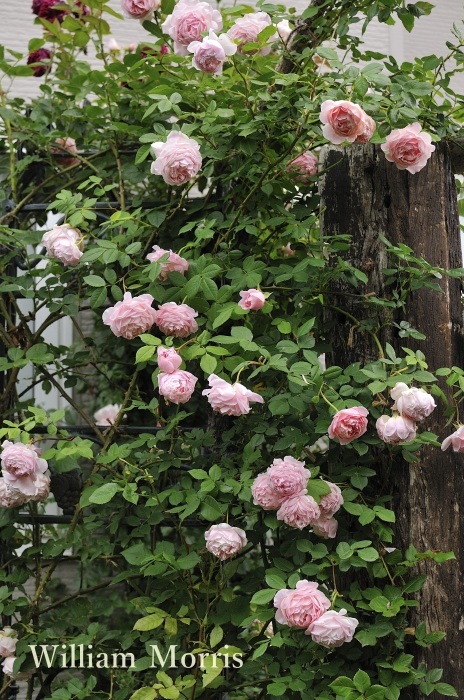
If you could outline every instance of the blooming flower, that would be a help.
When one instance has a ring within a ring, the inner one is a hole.
[[[29,53],[27,61],[27,65],[36,64],[38,65],[33,65],[33,73],[34,77],[41,77],[47,73],[50,69],[51,52],[47,49],[41,48]]]
[[[385,144],[381,144],[381,149],[384,151],[386,159],[390,162],[394,163],[400,170],[406,170],[412,174],[416,173],[423,169],[435,148],[432,144],[431,136],[427,133],[421,131],[421,125],[417,122],[401,129],[395,129],[387,136]]]
[[[97,426],[108,426],[113,425],[118,414],[122,406],[118,404],[109,404],[104,406],[98,410],[94,413],[93,417]]]
[[[335,101],[331,100],[326,100],[321,106],[320,119],[323,124],[322,132],[325,138],[333,144],[340,144],[345,141],[352,142],[356,141],[358,137],[362,137],[366,129],[367,120],[367,116],[363,109],[358,105],[348,101],[344,100]]]
[[[194,375],[187,371],[181,370],[176,370],[170,373],[160,373],[158,376],[158,383],[159,393],[171,402],[175,404],[182,404],[187,402],[191,397],[195,388],[195,385],[198,380]]]
[[[344,501],[340,488],[335,484],[331,482],[323,481],[330,489],[330,493],[322,496],[319,505],[321,512],[324,516],[331,516],[339,510]]]
[[[436,407],[436,403],[431,395],[423,389],[414,387],[409,388],[404,382],[398,382],[390,393],[395,402],[393,409],[398,411],[401,416],[409,418],[413,421],[422,421],[430,415]]]
[[[168,302],[160,305],[154,316],[154,322],[163,333],[170,336],[182,338],[187,337],[198,330],[198,326],[195,320],[199,313],[188,305],[184,304],[178,304],[174,302]]]
[[[78,264],[82,254],[81,249],[83,245],[82,235],[79,229],[74,228],[67,224],[62,224],[55,227],[43,235],[41,243],[46,249],[49,256],[58,260],[66,266],[74,266]]]
[[[163,372],[168,373],[172,373],[178,369],[182,363],[182,358],[176,351],[174,347],[167,348],[159,346],[157,350],[157,358],[159,369]]]
[[[55,139],[55,142],[60,148],[52,146],[50,150],[54,155],[54,160],[59,164],[67,167],[78,164],[80,162],[79,158],[72,157],[73,154],[77,154],[77,148],[75,139],[71,137],[62,138],[60,137]],[[63,148],[69,155],[63,152]]]
[[[192,63],[193,67],[205,73],[221,75],[222,73],[223,63],[228,59],[226,58],[233,55],[237,52],[237,47],[226,34],[218,36],[210,29],[208,37],[203,37],[202,41],[194,41],[189,44],[187,48],[190,53],[193,53]]]
[[[254,53],[254,50],[246,51],[243,50],[244,45],[257,42],[259,33],[272,24],[270,16],[265,12],[258,12],[254,13],[249,13],[237,19],[227,33],[230,38],[238,41],[238,49],[239,53]],[[260,51],[261,55],[267,55],[271,50],[271,46],[265,46]],[[273,42],[278,35],[274,34],[267,41]]]
[[[271,487],[267,473],[260,473],[255,479],[252,485],[251,489],[254,504],[260,506],[265,510],[275,510],[279,508],[282,502],[283,497],[277,494]]]
[[[295,590],[283,589],[277,592],[274,598],[274,605],[277,609],[275,618],[277,622],[292,627],[306,629],[326,611],[330,608],[330,600],[318,589],[319,584],[305,580],[300,580],[296,585]]]
[[[302,529],[306,527],[319,518],[321,514],[319,507],[315,500],[310,496],[306,494],[306,490],[297,494],[285,498],[277,512],[277,519],[282,520],[291,527]]]
[[[1,664],[2,668],[4,674],[10,677],[14,676],[13,675],[13,667],[17,657],[13,656],[9,656],[5,658]]]
[[[15,630],[8,626],[3,628],[0,632],[0,656],[7,657],[14,656],[14,654],[17,642],[17,636]]]
[[[48,473],[39,473],[36,475],[35,484],[36,492],[32,499],[35,502],[45,502],[50,494],[50,478]]]
[[[181,132],[177,131],[172,131],[168,134],[166,142],[156,142],[152,143],[151,148],[152,153],[156,158],[155,162],[151,164],[151,173],[155,175],[160,175],[167,184],[178,186],[185,184],[195,176],[200,169],[202,164],[202,159],[199,146],[197,142]]]
[[[414,423],[411,419],[398,415],[391,416],[383,415],[379,417],[376,423],[377,432],[380,439],[389,444],[397,444],[414,440],[416,436],[416,427]]]
[[[464,426],[459,426],[459,428],[442,442],[441,449],[443,452],[451,445],[454,452],[464,452]]]
[[[288,20],[283,20],[276,24],[277,31],[280,37],[284,43],[286,43],[292,31],[292,27],[290,25]]]
[[[266,296],[258,289],[250,289],[246,290],[240,291],[240,295],[241,299],[238,304],[242,309],[247,310],[257,310],[261,309],[264,305],[266,300]]]
[[[288,163],[287,168],[288,171],[294,174],[295,178],[302,183],[307,183],[311,177],[317,174],[318,170],[318,157],[310,151],[306,151]]]
[[[374,133],[376,128],[376,124],[372,117],[364,113],[364,129],[362,133],[358,135],[355,141],[357,143],[365,143],[369,142],[372,137]]]
[[[158,278],[161,281],[165,281],[171,272],[178,272],[183,275],[188,270],[190,265],[187,260],[171,250],[167,250],[163,249],[157,245],[154,245],[152,249],[153,251],[146,256],[149,261],[153,263],[158,261],[161,258],[167,254],[169,254],[167,260],[161,263],[161,271]]]
[[[338,527],[338,523],[336,519],[330,516],[321,515],[321,517],[311,522],[311,526],[314,534],[325,539],[331,538],[335,538],[337,531]]]
[[[368,410],[361,406],[339,410],[334,416],[328,430],[329,439],[338,438],[340,445],[346,445],[363,435],[367,430],[367,420]]]
[[[17,489],[9,486],[3,477],[0,477],[0,507],[5,508],[18,508],[31,500],[31,496],[26,495]]]
[[[109,325],[112,332],[118,337],[123,337],[128,340],[132,339],[149,330],[156,321],[156,312],[151,306],[153,298],[150,294],[143,294],[134,298],[130,292],[126,292],[122,301],[117,302],[114,306],[105,310],[102,316],[102,320],[105,325]]]
[[[347,617],[347,609],[343,609],[338,612],[333,610],[327,611],[316,620],[310,624],[305,634],[311,635],[313,641],[329,649],[341,646],[343,644],[352,640],[358,623],[358,619]]]
[[[149,19],[152,17],[154,11],[158,9],[161,5],[161,0],[121,0],[121,7],[125,16],[130,19],[136,19],[142,21]]]
[[[7,440],[1,444],[2,450],[0,457],[4,481],[7,486],[22,492],[25,496],[35,496],[37,491],[36,484],[37,474],[45,472],[48,468],[48,463],[39,456],[37,449],[30,445],[26,445],[22,443],[13,443]]]
[[[226,523],[214,525],[205,533],[206,546],[207,550],[222,561],[229,559],[244,547],[247,543],[247,539],[245,531],[237,527],[233,527]]]
[[[212,373],[208,378],[210,388],[203,391],[202,395],[208,396],[208,400],[213,409],[225,415],[230,415],[237,416],[248,413],[251,409],[250,402],[264,403],[264,399],[258,394],[249,390],[238,382],[231,384]]]
[[[166,19],[161,26],[163,32],[169,34],[174,41],[174,49],[176,54],[186,56],[187,54],[187,47],[193,42],[202,42],[202,35],[210,30],[216,31],[222,29],[222,20],[220,12],[210,6],[207,2],[203,2],[199,0],[180,0],[175,6],[172,13]]]
[[[290,456],[285,456],[284,459],[274,459],[270,467],[268,468],[266,473],[272,490],[281,497],[286,497],[295,495],[306,489],[308,480],[311,476],[311,472],[305,468],[305,462],[297,460]]]

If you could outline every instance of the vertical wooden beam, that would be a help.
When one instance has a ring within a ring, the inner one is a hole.
[[[324,235],[349,234],[353,237],[349,252],[344,257],[368,276],[368,283],[361,288],[361,293],[387,296],[382,270],[388,266],[386,252],[378,237],[380,232],[393,244],[404,243],[431,264],[445,268],[462,267],[462,260],[456,190],[448,148],[441,142],[424,170],[414,176],[387,162],[378,146],[369,144],[326,148],[321,164],[326,171],[321,182],[321,226]],[[388,491],[396,496],[394,506],[397,516],[397,546],[404,548],[412,544],[420,551],[429,550],[455,551],[457,560],[438,565],[432,562],[423,562],[418,568],[429,577],[419,597],[418,618],[425,620],[429,629],[441,629],[447,633],[446,641],[418,652],[417,658],[432,667],[444,667],[443,680],[455,686],[459,697],[464,698],[464,571],[464,456],[430,447],[421,449],[420,463],[409,465],[398,459]],[[422,350],[432,372],[439,367],[464,366],[463,317],[460,280],[445,277],[439,281],[442,293],[425,288],[411,293],[404,316],[393,320],[405,320],[428,337],[423,341],[399,338],[395,329],[380,330],[381,341],[389,340],[400,353],[402,346]],[[333,363],[343,366],[358,361],[364,363],[378,357],[377,348],[362,322],[375,326],[389,320],[390,310],[372,308],[368,309],[363,301],[347,295],[355,290],[347,284],[334,283],[329,302],[341,312],[328,307],[328,330],[333,347]],[[453,431],[453,427],[443,428],[445,421],[443,407],[439,405],[427,422],[427,428],[443,438]],[[355,316],[361,323],[358,327],[345,313]],[[442,389],[449,394],[448,388],[441,382]]]

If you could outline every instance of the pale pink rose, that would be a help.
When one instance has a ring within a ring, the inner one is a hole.
[[[291,527],[302,529],[306,527],[319,518],[321,514],[319,507],[315,500],[307,494],[305,490],[300,493],[287,497],[283,500],[282,504],[277,512],[277,519],[283,521]]]
[[[70,155],[77,154],[77,148],[75,139],[71,137],[62,138],[60,137],[55,139],[55,143],[62,148],[51,147],[50,150],[54,155],[54,160],[61,165],[67,166],[75,165],[80,162],[79,158],[68,157],[63,151],[64,148]]]
[[[276,24],[277,30],[280,37],[285,44],[293,30],[290,25],[288,20],[283,20]]]
[[[201,168],[202,160],[199,145],[195,140],[178,131],[172,131],[168,134],[166,142],[154,142],[151,146],[151,150],[156,159],[151,166],[151,173],[155,175],[160,175],[167,184],[178,186],[185,184],[195,176]]]
[[[188,270],[190,265],[187,260],[171,250],[166,250],[161,248],[157,245],[154,245],[152,249],[154,251],[146,256],[149,261],[153,263],[158,261],[162,257],[169,253],[169,255],[166,261],[161,263],[161,271],[158,277],[159,281],[165,281],[171,272],[177,272],[183,275]]]
[[[295,178],[300,182],[305,183],[309,181],[311,177],[317,174],[318,170],[318,157],[310,151],[306,151],[288,163],[287,168],[289,172],[293,173]]]
[[[237,416],[247,414],[251,409],[250,402],[264,403],[264,399],[258,394],[249,390],[238,382],[231,384],[212,373],[208,378],[210,388],[203,391],[202,394],[208,397],[208,401],[214,410],[226,415]]]
[[[331,602],[322,592],[318,590],[319,584],[305,580],[300,580],[296,585],[296,589],[283,589],[277,592],[274,598],[274,605],[277,609],[275,617],[277,622],[291,627],[295,627],[304,629],[308,628],[310,624],[319,618],[324,612],[330,608]]]
[[[430,415],[436,407],[436,403],[431,395],[423,389],[414,387],[410,388],[403,382],[398,382],[390,393],[395,402],[393,409],[398,411],[404,417],[410,418],[413,421],[422,421]]]
[[[295,251],[291,248],[291,244],[289,241],[284,247],[283,245],[281,249],[284,254],[289,256],[293,256],[295,255]]]
[[[372,117],[371,117],[365,113],[364,116],[364,129],[362,133],[358,135],[355,141],[357,143],[366,143],[370,141],[376,129],[376,124]]]
[[[39,457],[37,450],[30,445],[26,445],[22,443],[12,443],[7,440],[2,443],[2,452],[0,456],[4,482],[8,487],[20,491],[27,496],[35,496],[36,492],[36,486],[35,484],[38,473],[44,473],[48,468],[48,463],[43,459]]]
[[[247,539],[245,531],[237,527],[233,527],[226,523],[222,523],[213,526],[205,532],[206,549],[222,561],[229,559],[244,547],[247,543]]]
[[[15,488],[10,488],[3,477],[0,477],[0,507],[5,508],[18,508],[31,500],[31,497],[26,495],[17,489]]]
[[[160,395],[164,396],[169,401],[175,404],[182,404],[187,402],[191,397],[195,389],[195,385],[198,380],[194,375],[187,371],[181,370],[176,370],[170,373],[160,373],[158,376],[158,386]]]
[[[159,346],[157,350],[157,360],[159,368],[162,372],[168,373],[172,373],[179,369],[179,368],[182,363],[182,358],[176,351],[174,347],[167,348]]]
[[[8,657],[13,656],[16,648],[17,640],[17,636],[15,630],[10,627],[6,627],[0,631],[0,655],[4,657]]]
[[[321,497],[319,505],[321,512],[324,516],[331,516],[339,510],[344,501],[340,488],[335,484],[331,482],[324,481],[330,488],[331,492]]]
[[[387,444],[397,444],[414,440],[416,436],[416,427],[414,422],[408,418],[400,415],[391,416],[383,415],[376,421],[376,427],[379,438]]]
[[[362,436],[367,430],[368,421],[367,420],[368,410],[361,406],[339,410],[333,418],[328,430],[329,439],[337,438],[341,445],[345,445]]]
[[[121,0],[121,5],[123,13],[128,19],[146,20],[152,18],[153,12],[159,8],[161,4],[161,0]]]
[[[239,53],[254,53],[254,50],[244,51],[242,47],[249,43],[254,43],[258,42],[258,37],[259,33],[272,24],[270,16],[265,12],[256,12],[247,14],[236,20],[227,33],[230,38],[236,40],[238,44],[238,49]],[[265,55],[271,51],[271,46],[266,46],[261,49],[260,54]],[[268,43],[273,41],[277,38],[277,34],[273,34],[267,41]]]
[[[143,294],[134,298],[130,292],[126,292],[122,301],[117,302],[114,306],[105,310],[102,316],[102,320],[105,325],[108,325],[116,337],[121,337],[130,340],[149,330],[156,321],[157,313],[152,307],[153,297],[148,294]]]
[[[188,45],[188,52],[193,53],[192,66],[204,73],[222,75],[223,63],[228,59],[226,58],[233,55],[237,52],[237,47],[226,34],[218,36],[211,30],[208,37],[204,37],[201,41],[194,41]]]
[[[260,473],[255,479],[251,488],[251,490],[253,497],[253,503],[260,506],[265,510],[276,510],[281,506],[283,498],[280,496],[271,488],[267,473]]]
[[[285,456],[284,459],[274,459],[271,465],[266,472],[271,488],[276,494],[282,497],[292,496],[306,489],[308,481],[312,473],[305,467],[305,462],[297,460],[290,456]]]
[[[9,656],[5,658],[1,664],[3,672],[6,676],[12,677],[13,675],[13,667],[17,657],[13,656]]]
[[[50,492],[50,478],[48,474],[37,473],[35,482],[36,492],[32,499],[35,502],[45,502],[49,496]]]
[[[441,450],[444,451],[451,445],[454,452],[464,452],[464,426],[460,426],[456,431],[449,436],[443,441],[441,446]]]
[[[107,45],[107,47],[108,51],[113,52],[117,52],[121,51],[121,48],[118,42],[112,37],[108,40]]]
[[[109,426],[113,425],[120,410],[122,405],[116,404],[108,404],[96,411],[93,415],[96,425],[101,426]]]
[[[195,41],[202,42],[202,35],[211,30],[215,31],[222,29],[222,18],[219,11],[211,7],[208,3],[197,0],[179,0],[174,9],[171,15],[168,16],[161,26],[162,31],[170,36],[174,41],[174,49],[176,54],[186,56],[188,45]]]
[[[414,123],[404,128],[394,130],[386,137],[386,143],[381,145],[381,149],[384,151],[386,159],[390,162],[394,163],[400,170],[406,170],[413,174],[418,173],[425,166],[435,148],[432,144],[431,136],[427,133],[421,131],[421,125],[418,123]]]
[[[264,305],[266,301],[266,297],[260,290],[256,289],[251,289],[247,290],[240,291],[240,295],[241,299],[238,304],[242,309],[247,310],[257,310],[261,309]]]
[[[165,335],[182,338],[187,337],[198,330],[198,326],[195,320],[199,313],[186,304],[178,304],[174,302],[168,302],[159,306],[158,311],[155,312],[154,322]]]
[[[336,519],[332,517],[323,516],[311,522],[311,526],[314,534],[325,539],[331,538],[335,538],[337,531],[338,527],[338,523]]]
[[[326,100],[321,106],[320,120],[323,124],[323,136],[329,141],[334,144],[340,144],[346,141],[350,142],[354,142],[358,137],[362,136],[366,128],[366,114],[360,106],[351,102],[344,100],[335,101],[331,100]]]
[[[42,238],[41,243],[46,249],[49,257],[58,259],[62,263],[67,266],[73,266],[77,265],[82,255],[83,240],[81,232],[76,228],[71,227],[67,224],[62,224],[45,233]]]
[[[305,634],[311,635],[313,641],[320,645],[330,649],[341,646],[343,644],[352,641],[356,629],[359,623],[357,619],[348,617],[346,609],[341,609],[339,612],[332,610],[326,612],[322,615],[309,626]]]

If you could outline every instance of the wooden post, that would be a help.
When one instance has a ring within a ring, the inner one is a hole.
[[[421,173],[412,175],[387,162],[379,147],[371,144],[326,148],[321,165],[326,170],[321,182],[321,227],[324,235],[350,234],[353,240],[347,257],[351,263],[367,275],[368,281],[359,292],[387,296],[382,271],[387,265],[387,254],[378,237],[380,232],[393,244],[404,243],[431,264],[445,268],[462,267],[462,260],[456,190],[448,147],[442,142]],[[398,459],[389,492],[395,494],[394,508],[397,516],[397,546],[403,548],[413,544],[419,551],[429,550],[454,551],[458,560],[439,564],[424,561],[418,569],[429,577],[419,597],[418,618],[426,621],[428,629],[440,629],[448,634],[445,641],[417,653],[417,660],[444,669],[443,680],[455,686],[459,697],[464,698],[464,556],[464,456],[430,447],[421,449],[421,463],[409,465]],[[393,318],[397,322],[405,320],[428,337],[423,341],[399,338],[395,329],[380,330],[381,341],[388,340],[401,354],[401,346],[423,350],[431,372],[439,367],[464,366],[463,318],[460,281],[446,277],[439,281],[443,294],[426,288],[411,293],[404,316]],[[336,283],[333,287],[328,310],[328,330],[333,346],[333,363],[342,366],[357,361],[364,363],[377,358],[378,352],[371,335],[347,316],[346,311],[360,321],[384,322],[391,312],[380,307],[367,309],[365,302],[347,294],[357,291],[348,285]],[[438,407],[427,421],[427,427],[442,439],[453,431],[452,425],[444,430],[445,419],[442,405]],[[439,382],[442,389],[449,394],[446,384]]]

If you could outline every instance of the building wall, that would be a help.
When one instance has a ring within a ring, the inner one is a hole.
[[[420,18],[411,34],[407,33],[399,22],[393,27],[375,22],[371,23],[365,36],[366,48],[393,55],[399,61],[410,60],[417,55],[429,55],[434,53],[444,55],[448,52],[445,41],[454,39],[451,33],[453,22],[461,26],[464,18],[464,0],[437,0],[435,8],[430,16]],[[14,0],[0,3],[0,43],[15,51],[26,52],[29,39],[41,35],[41,27],[34,24],[34,16],[31,11],[32,0]],[[109,17],[113,35],[121,46],[143,40],[146,34],[139,22],[131,20],[122,21]],[[13,91],[15,95],[27,97],[39,94],[40,79],[30,77],[16,79]],[[283,0],[290,7],[296,7],[298,15],[310,4],[304,0]],[[454,83],[455,88],[464,93],[464,76],[460,76]],[[116,10],[120,9],[120,0],[109,0],[109,5]],[[8,81],[4,81],[3,90],[7,87]],[[98,63],[93,56],[92,61]],[[361,24],[356,28],[360,31]]]

